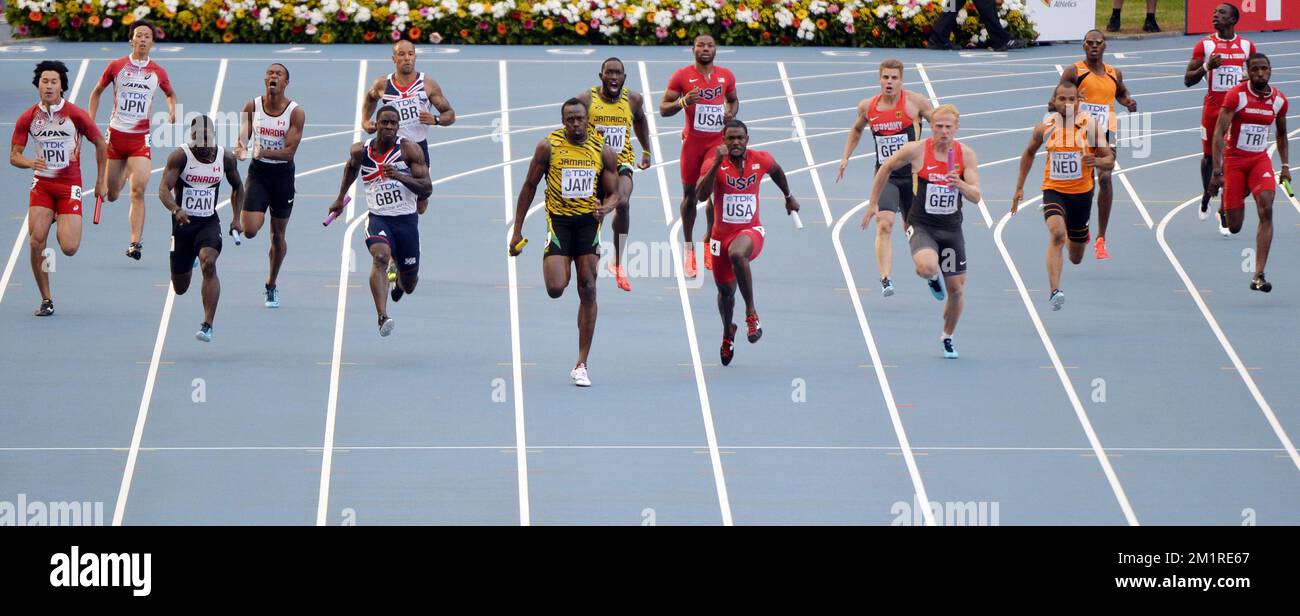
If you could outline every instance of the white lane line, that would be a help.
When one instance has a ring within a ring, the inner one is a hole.
[[[868,205],[868,201],[864,201],[844,214],[835,224],[832,234],[832,239],[858,322],[870,355],[881,391],[885,401],[917,498],[919,502],[930,502],[898,410],[897,404],[883,366],[883,362],[870,329],[854,277],[840,238],[840,234],[847,220],[864,207]],[[937,524],[933,514],[927,506],[922,511],[927,526],[933,526]]]
[[[733,526],[733,519],[725,477],[712,414],[707,385],[705,380],[693,316],[685,281],[680,241],[676,237],[681,224],[680,218],[674,219],[670,206],[669,186],[662,165],[657,172],[662,203],[666,214],[665,221],[672,221],[669,227],[669,236],[673,257],[680,302],[691,356],[693,369],[715,484],[723,526]],[[643,89],[650,89],[646,62],[638,62]],[[658,136],[652,136],[655,151],[661,151]]]
[[[664,152],[660,150],[656,120],[657,114],[656,106],[648,94],[643,96],[644,110],[648,123],[649,132],[652,137],[654,151],[660,156],[664,156]],[[661,202],[665,221],[670,221],[674,219],[670,198],[667,190],[661,190]],[[638,62],[638,68],[643,90],[647,90],[650,86],[647,69],[644,62]],[[655,169],[660,185],[664,187],[668,186],[664,165],[658,165]]]
[[[813,166],[817,164],[812,155],[810,146],[805,133],[803,120],[799,113],[797,105],[788,78],[784,62],[778,62],[777,65],[793,120],[795,130],[807,164],[810,166],[809,170],[815,192],[820,202],[825,220],[828,227],[832,224],[833,215],[830,210],[819,175]]]
[[[0,279],[0,300],[2,302],[18,259],[26,240],[29,221],[29,213],[24,210],[24,215],[9,257]],[[80,66],[70,93],[66,100],[70,103],[74,102],[81,87],[89,64],[89,59],[82,59]]]
[[[719,445],[724,450],[775,451],[802,450],[825,451],[876,451],[897,452],[902,450],[895,445]],[[516,447],[512,445],[498,445],[434,446],[403,445],[389,446],[375,445],[361,446],[337,445],[336,451],[482,451],[494,450],[512,454]],[[1086,447],[1022,447],[1000,446],[920,446],[913,446],[913,451],[998,452],[1060,452],[1091,453],[1093,449]],[[190,451],[219,452],[234,451],[275,452],[320,452],[320,447],[308,446],[166,446],[145,448],[149,451]],[[1286,450],[1281,448],[1233,448],[1211,447],[1188,448],[1150,447],[1110,447],[1108,452],[1165,453],[1280,453]],[[700,445],[553,445],[531,446],[532,451],[559,450],[700,450]],[[127,450],[121,447],[0,447],[0,452],[9,453],[54,452],[119,452]]]
[[[328,506],[332,473],[332,460],[335,449],[334,443],[336,431],[337,403],[341,379],[341,363],[345,324],[348,282],[348,277],[354,263],[351,240],[356,228],[368,218],[359,216],[354,217],[350,211],[358,196],[358,184],[354,183],[350,191],[352,199],[349,204],[348,223],[342,238],[336,307],[336,319],[332,350],[330,376],[322,453],[322,460],[318,491],[317,526],[328,525]],[[360,141],[362,131],[360,114],[364,104],[366,61],[362,60],[359,67],[358,96],[356,106],[353,135],[354,142]],[[339,163],[323,169],[341,167],[345,163]]]
[[[915,64],[918,73],[921,77],[929,99],[932,106],[936,107],[939,106],[938,99],[931,81],[925,69],[924,65],[920,63]]]
[[[120,486],[112,522],[112,526],[121,526],[123,519],[153,393],[157,378],[157,374],[176,297],[173,286],[168,283],[168,290],[162,312],[136,422],[125,468]],[[215,117],[219,106],[229,61],[222,58],[214,85],[213,94],[208,117]],[[228,200],[217,207],[229,202]]]
[[[1154,227],[1154,222],[1143,202],[1132,185],[1128,177],[1122,174],[1123,170],[1118,161],[1118,151],[1115,151],[1116,159],[1113,170],[1112,178],[1117,177],[1119,181],[1123,186],[1141,215],[1149,230]],[[1056,69],[1063,76],[1063,67],[1057,64]]]
[[[1012,214],[1008,211],[997,224],[994,235],[995,243],[1014,281],[1026,310],[1039,336],[1080,423],[1129,525],[1136,526],[1138,521],[1124,490],[1067,374],[1053,343],[1041,320],[1020,274],[1003,240],[1003,231]],[[1040,196],[1025,203],[1026,207],[1042,197]]]
[[[353,141],[356,142],[360,141],[362,137],[362,120],[360,111],[363,107],[367,89],[366,80],[368,61],[364,59],[360,61],[358,69],[356,107],[357,111],[354,118],[353,135]],[[351,222],[355,215],[356,204],[355,185],[353,191],[353,199],[346,205],[346,221]]]
[[[1278,187],[1276,194],[1288,199],[1295,209],[1300,213],[1300,201],[1295,197],[1289,195],[1282,189],[1280,184],[1281,180],[1280,176],[1275,179],[1278,183]],[[1296,135],[1300,135],[1300,129],[1296,129],[1287,135],[1287,142],[1295,140]],[[1276,141],[1269,149],[1276,150],[1277,146]],[[1288,120],[1297,117],[1296,115],[1288,116]],[[0,293],[3,293],[3,288],[0,286]]]
[[[518,291],[517,258],[507,255],[508,288],[511,337],[512,369],[515,424],[519,519],[521,527],[531,525],[524,407],[524,396]],[[502,138],[503,174],[503,200],[507,225],[506,244],[511,239],[513,218],[511,204],[513,192],[512,170],[510,164],[511,148],[508,134]],[[509,106],[507,61],[501,59],[498,64],[502,132],[509,131]]]
[[[1169,222],[1177,213],[1191,204],[1199,202],[1200,194],[1176,207],[1163,217],[1157,229],[1157,240],[1165,254],[1179,276],[1188,292],[1257,404],[1296,467],[1300,470],[1300,454],[1273,412],[1270,404],[1266,401],[1249,372],[1222,330],[1193,282],[1165,238],[1165,232]]]

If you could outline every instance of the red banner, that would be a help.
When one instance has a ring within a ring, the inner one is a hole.
[[[1295,0],[1231,0],[1228,4],[1232,4],[1240,8],[1241,18],[1236,27],[1236,32],[1250,32],[1300,29],[1300,3]],[[1187,0],[1187,34],[1209,33],[1214,31],[1211,21],[1213,10],[1225,0]]]

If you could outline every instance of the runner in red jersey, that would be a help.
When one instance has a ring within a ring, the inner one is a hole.
[[[1201,123],[1201,137],[1203,148],[1203,156],[1200,167],[1204,190],[1201,203],[1200,218],[1204,221],[1209,215],[1208,205],[1211,199],[1209,187],[1213,165],[1213,137],[1218,117],[1225,94],[1243,80],[1245,71],[1245,61],[1255,50],[1253,43],[1237,35],[1234,30],[1240,16],[1239,10],[1231,4],[1224,3],[1217,6],[1212,16],[1212,23],[1217,33],[1201,38],[1194,48],[1184,79],[1186,88],[1195,86],[1202,78],[1206,79],[1208,90],[1204,99]],[[1220,208],[1220,229],[1226,235],[1228,231]]]
[[[670,80],[660,106],[661,117],[670,117],[684,109],[687,115],[682,134],[683,142],[679,163],[684,194],[680,207],[684,237],[684,272],[687,278],[694,278],[697,273],[692,239],[698,201],[696,191],[701,165],[722,142],[723,126],[738,114],[739,104],[734,75],[728,70],[713,64],[716,53],[716,45],[711,35],[701,34],[694,39],[693,47],[695,64],[677,70]],[[707,224],[712,225],[712,212],[710,208],[706,212]],[[710,253],[705,254],[705,268],[711,268]],[[707,226],[705,240],[709,240]]]
[[[166,72],[148,57],[154,42],[154,27],[146,21],[135,21],[130,30],[131,54],[110,62],[90,94],[89,115],[95,119],[102,94],[111,83],[114,89],[114,101],[109,124],[108,201],[116,201],[126,181],[130,179],[130,243],[125,255],[138,261],[141,257],[143,228],[145,219],[144,193],[150,176],[150,122],[152,103],[156,91],[161,90],[166,97],[169,111],[168,124],[175,123],[177,101]]]
[[[51,316],[54,309],[44,255],[50,227],[57,222],[57,240],[64,255],[71,256],[78,252],[82,231],[80,143],[82,137],[95,144],[96,152],[96,181],[94,193],[98,198],[106,194],[105,170],[108,146],[88,113],[62,98],[68,86],[67,68],[61,61],[44,61],[36,65],[33,82],[39,93],[39,103],[24,111],[17,120],[11,143],[10,164],[16,167],[35,170],[29,199],[28,226],[31,265],[42,301],[35,316]],[[36,142],[36,159],[27,159],[23,155],[29,140]]]
[[[719,208],[712,223],[709,250],[715,258],[713,274],[718,290],[718,304],[723,324],[723,340],[721,348],[721,361],[724,366],[729,364],[734,356],[734,338],[737,327],[732,320],[737,285],[746,305],[747,338],[751,344],[761,339],[762,331],[755,306],[750,262],[758,257],[764,245],[765,231],[759,219],[759,200],[760,184],[764,175],[768,175],[784,195],[787,214],[798,211],[800,206],[790,191],[784,172],[767,151],[747,150],[749,138],[747,128],[743,122],[731,118],[725,125],[724,142],[716,146],[711,157],[703,161],[695,193],[702,199],[711,199]]]
[[[1270,125],[1276,125],[1278,133],[1276,147],[1282,163],[1279,179],[1290,182],[1288,134],[1286,125],[1287,99],[1277,88],[1270,86],[1271,63],[1265,54],[1254,53],[1247,60],[1248,81],[1233,88],[1225,94],[1214,135],[1213,170],[1210,186],[1211,193],[1216,195],[1220,187],[1224,188],[1223,204],[1224,214],[1231,233],[1239,233],[1243,224],[1246,193],[1254,194],[1259,220],[1256,242],[1256,266],[1250,289],[1268,293],[1273,286],[1265,280],[1264,273],[1273,234],[1272,209],[1275,193],[1275,180],[1268,146]]]

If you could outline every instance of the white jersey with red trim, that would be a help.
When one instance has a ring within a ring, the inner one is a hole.
[[[166,96],[171,96],[173,91],[168,75],[158,64],[148,59],[142,62],[134,60],[127,56],[111,62],[106,68],[99,81],[100,87],[106,87],[111,83],[114,87],[114,105],[109,125],[110,130],[128,133],[149,133],[152,104],[155,92],[161,90]]]
[[[257,161],[268,164],[284,164],[292,161],[267,159],[260,157],[260,150],[278,150],[284,148],[287,135],[290,127],[292,114],[299,104],[291,100],[281,114],[273,116],[267,114],[261,96],[254,98],[254,110],[252,118],[252,149],[259,154],[254,157]]]
[[[425,89],[425,74],[421,72],[416,74],[415,79],[404,87],[398,85],[394,80],[394,74],[389,75],[381,99],[383,104],[395,107],[399,115],[399,123],[398,136],[417,142],[427,141],[427,126],[420,121],[420,112],[432,112],[433,107]]]

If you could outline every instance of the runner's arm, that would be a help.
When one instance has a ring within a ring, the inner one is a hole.
[[[855,121],[848,133],[838,172],[837,173],[836,181],[842,178],[844,170],[847,166],[849,160],[859,143],[868,124],[867,114],[869,103],[865,100],[859,102],[855,112],[856,116]]]
[[[1226,140],[1226,134],[1230,127],[1235,112],[1227,108],[1224,108],[1220,110],[1213,137],[1213,171],[1215,175],[1221,176],[1223,171],[1223,156]]]
[[[1291,183],[1289,164],[1289,144],[1286,119],[1287,106],[1284,106],[1281,112],[1277,114],[1276,125],[1278,138],[1276,142],[1277,151],[1281,161],[1281,170],[1279,176]]]
[[[173,217],[182,207],[176,202],[174,194],[175,186],[181,171],[185,167],[186,155],[182,149],[176,148],[168,157],[161,180],[159,184],[158,195],[160,201]]]
[[[734,88],[726,91],[725,95],[724,118],[724,123],[733,119],[739,114],[740,102],[736,91]]]
[[[415,193],[418,199],[426,199],[431,194],[432,188],[427,166],[423,158],[423,154],[418,145],[408,140],[403,140],[401,145],[402,149],[402,157],[411,172],[405,174],[399,171],[392,165],[384,165],[384,176],[398,181]]]
[[[439,115],[433,116],[426,121],[425,116],[426,112],[422,112],[420,120],[426,124],[432,123],[439,126],[451,126],[455,121],[455,112],[453,108],[436,81],[430,79],[425,81],[426,94],[434,108],[438,110]]]
[[[1019,172],[1015,187],[1016,194],[1021,194],[1029,173],[1031,171],[1035,159],[1044,142],[1044,137],[1046,125],[1042,123],[1038,123],[1034,128],[1026,148],[1022,154],[1020,161]]]
[[[377,102],[381,99],[385,82],[385,78],[381,77],[376,80],[366,92],[362,102],[362,108],[360,112],[360,125],[365,132],[373,134],[376,130],[374,121],[370,119],[372,117],[377,106]]]
[[[238,159],[244,159],[252,136],[252,115],[254,112],[254,103],[250,99],[245,105],[240,115],[239,123],[240,122],[238,139],[234,147],[234,151]]]
[[[783,194],[785,201],[785,208],[787,213],[800,211],[800,205],[790,190],[785,173],[781,166],[774,159],[768,171],[768,174],[772,181]]]
[[[1123,80],[1122,72],[1118,69],[1115,69],[1116,75],[1116,101],[1127,108],[1130,113],[1137,112],[1137,102],[1131,96]]]
[[[1209,70],[1204,60],[1200,58],[1194,57],[1190,61],[1185,72],[1184,81],[1185,87],[1192,87],[1199,83],[1203,78],[1207,76]]]
[[[599,180],[606,194],[597,212],[597,217],[601,218],[617,207],[620,201],[618,187],[619,182],[618,167],[618,154],[612,149],[605,146],[602,150],[602,170]]]
[[[543,138],[536,146],[527,174],[520,191],[513,223],[515,238],[522,238],[522,228],[527,212],[535,197],[538,184],[543,181],[549,167],[551,150],[549,142]],[[512,246],[518,242],[511,242]]]
[[[726,156],[726,147],[724,143],[718,146],[722,153],[716,151],[710,159],[711,163],[708,169],[702,173],[700,178],[697,182],[695,189],[696,202],[702,201],[706,202],[710,201],[714,188],[716,179],[716,175],[721,162],[722,158]]]
[[[364,143],[354,143],[351,147],[349,155],[344,168],[342,180],[339,192],[334,202],[328,209],[329,212],[337,214],[343,210],[343,206],[344,199],[347,194],[356,181],[359,174],[360,167],[359,160],[362,154],[364,147]]]
[[[968,146],[961,144],[963,156],[962,175],[957,184],[959,190],[964,198],[973,203],[978,202],[982,200],[979,184],[978,163],[974,150]]]
[[[629,101],[633,114],[633,128],[642,149],[642,164],[640,168],[645,169],[649,167],[650,160],[653,156],[651,149],[648,122],[644,107],[644,98],[641,94],[629,91]]]

